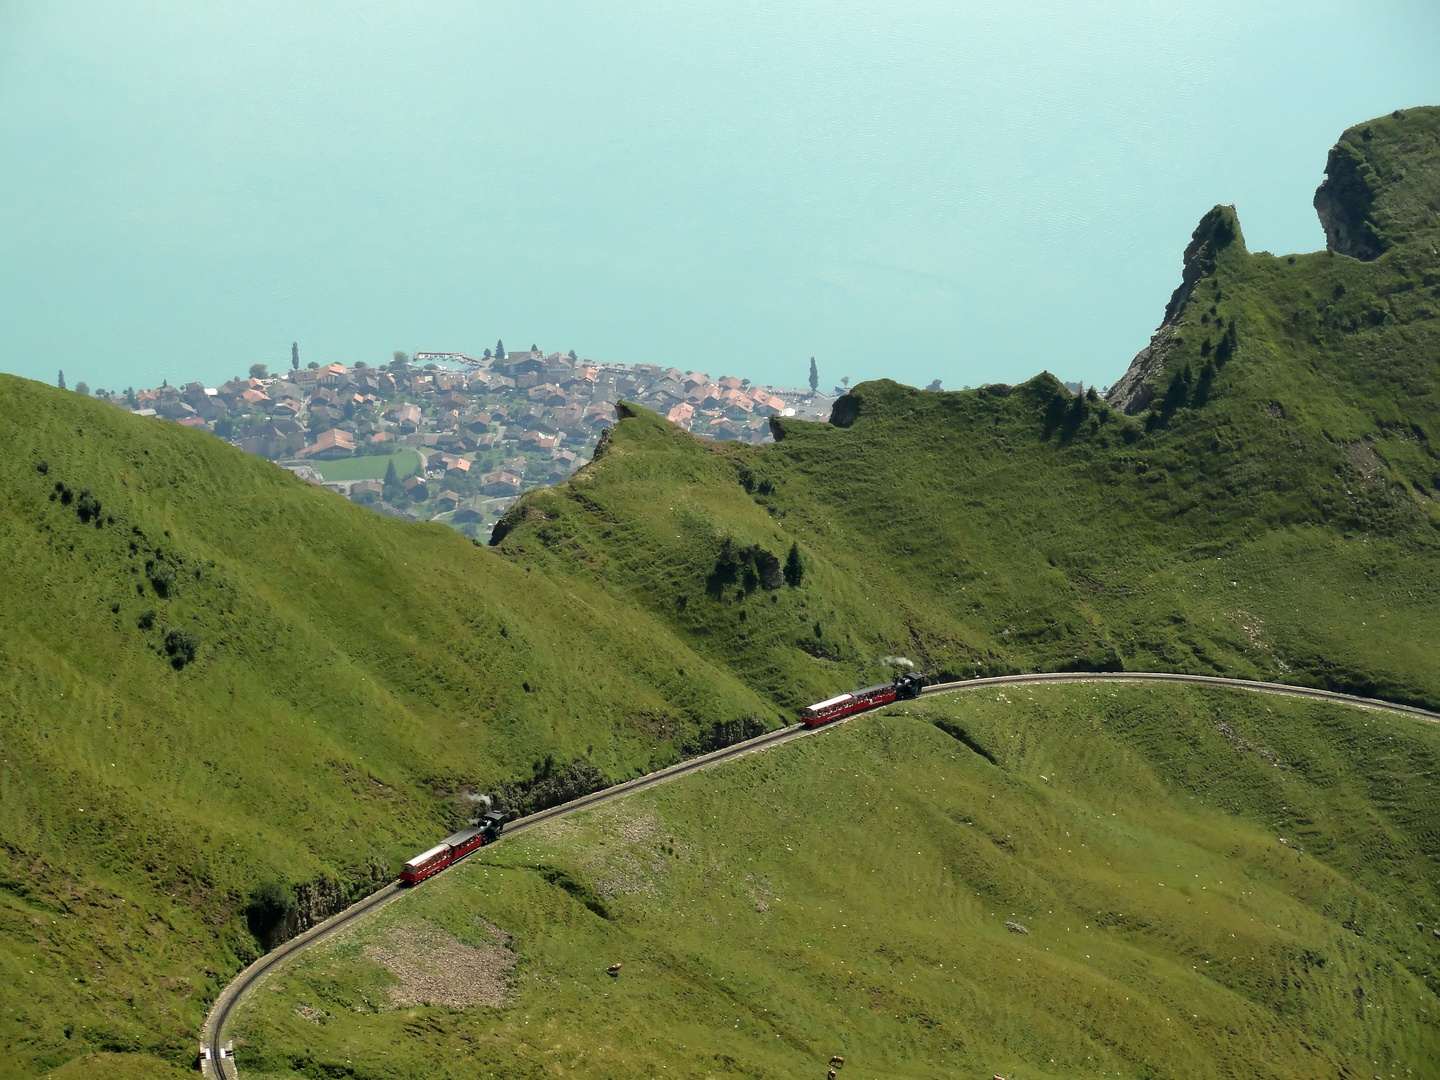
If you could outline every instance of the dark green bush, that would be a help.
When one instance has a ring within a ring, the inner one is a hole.
[[[737,548],[729,537],[723,539],[713,567],[706,580],[707,592],[717,600],[722,596],[726,586],[739,583],[747,594],[759,587],[770,589],[780,588],[786,580],[780,561],[776,556],[757,545]]]
[[[722,541],[715,563],[707,579],[707,593],[718,599],[726,586],[734,583],[739,579],[741,567],[739,557],[730,538],[726,537]]]
[[[1217,370],[1213,361],[1207,360],[1201,370],[1195,389],[1192,404],[1197,408],[1204,405],[1208,399]]]
[[[81,491],[76,502],[76,512],[82,522],[88,524],[93,520],[98,528],[103,522],[101,512],[102,508],[100,502],[87,488]]]
[[[743,564],[741,569],[742,587],[746,593],[752,592],[760,585],[760,577],[753,560],[746,560]]]
[[[176,628],[167,631],[163,645],[174,667],[178,670],[194,661],[199,645],[199,639],[194,633],[188,630]]]
[[[1216,362],[1222,366],[1233,357],[1238,343],[1234,324],[1232,321],[1216,350]]]
[[[176,577],[173,567],[167,562],[157,559],[152,559],[146,561],[145,572],[157,595],[164,597],[168,597],[175,587]]]

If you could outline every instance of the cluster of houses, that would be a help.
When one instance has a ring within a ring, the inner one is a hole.
[[[486,528],[526,489],[560,482],[589,460],[601,431],[614,421],[616,400],[636,401],[702,438],[760,443],[770,439],[768,418],[779,413],[824,421],[834,398],[798,389],[753,386],[746,380],[644,364],[623,366],[578,359],[574,352],[543,354],[535,348],[473,358],[437,353],[452,363],[424,363],[397,353],[393,364],[311,365],[272,376],[260,369],[214,388],[197,383],[106,396],[118,405],[209,431],[381,511],[405,518],[442,520],[474,536]],[[327,464],[341,459],[383,457],[370,468]]]

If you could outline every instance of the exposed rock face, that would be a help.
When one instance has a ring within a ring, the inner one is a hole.
[[[493,528],[489,546],[496,548],[521,522],[543,520],[544,513],[525,500],[520,500],[511,505],[500,518]]]
[[[860,415],[863,401],[861,397],[853,391],[836,399],[832,406],[832,413],[829,421],[831,425],[842,428],[851,426]]]
[[[271,946],[279,944],[314,926],[347,907],[361,897],[369,895],[394,878],[387,867],[373,859],[363,865],[350,870],[347,882],[326,876],[313,881],[303,883],[293,888],[297,907],[273,930]]]
[[[1440,106],[1398,110],[1346,130],[1328,156],[1325,181],[1316,191],[1314,204],[1325,230],[1329,251],[1367,261],[1376,259],[1389,250],[1416,241],[1426,241],[1433,252],[1440,229],[1440,208],[1435,199],[1434,178],[1440,168]]]
[[[1146,408],[1155,397],[1155,389],[1150,380],[1164,369],[1171,342],[1170,328],[1163,323],[1152,336],[1150,343],[1135,356],[1124,376],[1112,386],[1106,395],[1106,400],[1130,416]]]
[[[1244,251],[1244,242],[1234,206],[1217,206],[1201,218],[1184,253],[1182,280],[1167,304],[1163,320],[1147,346],[1136,355],[1126,373],[1107,393],[1107,400],[1113,405],[1132,415],[1146,408],[1155,396],[1155,378],[1164,370],[1172,342],[1175,324],[1199,281],[1213,272],[1220,253],[1238,241]]]
[[[1326,179],[1315,191],[1314,204],[1327,238],[1327,249],[1368,262],[1378,257],[1390,246],[1371,216],[1380,182],[1375,170],[1359,149],[1343,138],[1329,153],[1326,168]]]
[[[1432,255],[1440,259],[1440,206],[1435,202],[1433,177],[1440,171],[1440,106],[1399,110],[1348,129],[1329,153],[1325,180],[1315,192],[1314,204],[1325,232],[1329,251],[1369,262],[1389,250],[1411,244],[1424,243]],[[1166,308],[1164,319],[1147,347],[1135,357],[1126,373],[1106,395],[1110,403],[1132,415],[1150,406],[1175,343],[1176,322],[1199,281],[1214,272],[1217,257],[1238,239],[1245,250],[1234,208],[1216,206],[1201,221],[1185,253],[1183,279]]]

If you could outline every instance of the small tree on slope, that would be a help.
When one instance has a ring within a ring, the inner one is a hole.
[[[792,587],[798,587],[803,579],[804,569],[797,543],[792,543],[786,559],[783,572],[786,583]]]

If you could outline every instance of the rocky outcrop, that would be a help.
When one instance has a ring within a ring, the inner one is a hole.
[[[1314,204],[1326,234],[1329,251],[1367,261],[1377,259],[1388,251],[1420,240],[1433,254],[1440,236],[1440,208],[1436,199],[1436,177],[1440,175],[1440,106],[1397,110],[1346,130],[1328,156],[1325,180],[1316,191]]]
[[[1134,415],[1147,407],[1156,395],[1151,379],[1164,370],[1171,343],[1170,327],[1163,325],[1152,336],[1150,343],[1135,356],[1125,374],[1110,389],[1106,395],[1107,402],[1129,415]]]
[[[1174,337],[1174,327],[1199,282],[1214,272],[1220,254],[1237,242],[1244,251],[1244,241],[1234,206],[1217,206],[1201,218],[1184,253],[1182,280],[1167,304],[1163,319],[1148,345],[1137,354],[1123,377],[1112,386],[1106,396],[1110,404],[1132,415],[1148,407],[1154,397],[1156,376],[1165,370]]]
[[[1327,178],[1315,191],[1314,206],[1324,229],[1329,250],[1365,261],[1376,259],[1388,249],[1389,244],[1371,217],[1375,199],[1381,185],[1375,170],[1359,149],[1343,138],[1329,153],[1325,172]]]
[[[269,934],[269,946],[273,947],[307,930],[389,883],[395,877],[382,862],[373,858],[361,866],[352,868],[344,880],[326,876],[295,886],[292,891],[294,904]]]
[[[497,547],[518,526],[527,521],[541,521],[546,516],[530,501],[522,499],[512,504],[497,521],[492,531],[488,546]]]
[[[833,426],[844,428],[851,426],[860,415],[863,400],[860,394],[852,390],[836,399],[832,406],[832,411],[829,423]]]

